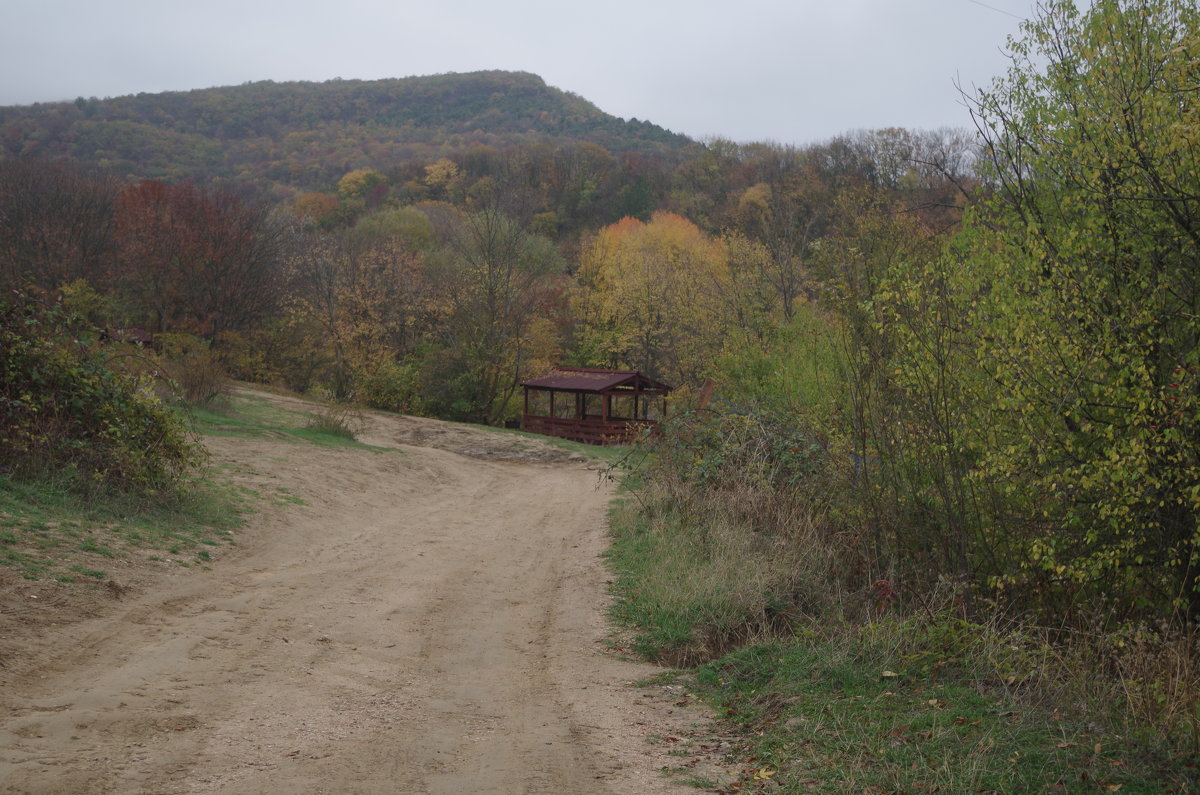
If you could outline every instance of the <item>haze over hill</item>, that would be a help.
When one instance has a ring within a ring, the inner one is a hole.
[[[444,154],[483,145],[501,149],[511,145],[580,141],[594,143],[614,152],[666,153],[680,150],[692,141],[647,121],[625,120],[604,112],[582,97],[547,85],[541,77],[523,72],[487,71],[382,80],[335,80],[322,83],[262,81],[238,86],[98,99],[81,97],[72,102],[0,107],[0,157],[67,157],[106,168],[127,179],[145,178],[266,182],[297,189],[325,188],[351,168],[384,168],[407,161],[431,161]]]
[[[323,81],[338,77],[370,79],[502,69],[527,71],[582,95],[617,117],[647,119],[697,139],[719,136],[740,142],[771,140],[798,145],[819,142],[851,130],[895,126],[924,129],[970,124],[955,86],[982,86],[1008,66],[1004,43],[1036,6],[1031,0],[846,1],[834,3],[758,1],[740,4],[734,14],[723,4],[621,1],[603,4],[557,4],[551,14],[543,1],[523,0],[503,4],[466,0],[446,4],[345,0],[336,4],[273,0],[250,3],[149,3],[138,0],[99,4],[82,0],[51,0],[40,3],[8,3],[0,8],[0,72],[15,78],[0,82],[0,105],[73,100],[77,95],[106,97],[241,84],[250,80]]]

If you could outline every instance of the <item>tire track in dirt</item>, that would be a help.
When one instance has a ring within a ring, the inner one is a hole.
[[[330,449],[272,439],[211,438],[215,460],[231,464],[255,487],[284,487],[307,504],[266,510],[239,534],[238,546],[208,571],[164,578],[84,621],[31,629],[25,654],[3,674],[0,731],[0,789],[6,792],[182,792],[643,793],[695,791],[671,786],[657,771],[672,761],[645,736],[681,732],[699,716],[676,709],[669,716],[654,699],[637,701],[628,683],[657,669],[616,659],[604,651],[604,523],[608,493],[585,463],[525,439],[419,420],[371,414],[363,439],[395,449],[378,453]],[[434,442],[450,449],[399,444],[398,439]]]

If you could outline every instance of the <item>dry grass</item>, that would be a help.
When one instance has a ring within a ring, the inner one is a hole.
[[[364,416],[360,410],[348,404],[331,402],[323,405],[310,415],[310,419],[306,425],[307,429],[353,441],[364,426]]]

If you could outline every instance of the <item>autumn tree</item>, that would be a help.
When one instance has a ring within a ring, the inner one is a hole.
[[[30,284],[46,289],[54,289],[83,278],[97,288],[106,285],[113,252],[113,209],[119,187],[113,179],[88,172],[68,162],[28,159],[24,160],[0,160],[0,285],[13,287]]]
[[[310,191],[298,196],[293,205],[293,211],[297,217],[310,224],[321,225],[329,225],[340,207],[338,197],[328,194],[314,191]]]
[[[391,395],[390,404],[369,385],[379,383],[379,375],[391,373],[409,357],[436,322],[438,315],[420,255],[398,238],[381,235],[370,236],[350,231],[336,234],[313,234],[304,239],[289,262],[293,292],[286,316],[288,324],[301,332],[291,350],[280,352],[291,361],[291,383],[303,388],[322,383],[339,399],[357,398],[381,408],[414,410],[414,395]]]
[[[150,181],[123,190],[116,202],[117,271],[114,282],[147,324],[157,330],[182,331],[212,337],[226,330],[257,326],[275,307],[280,297],[280,263],[283,232],[269,217],[265,208],[245,203],[233,193],[221,190],[204,190],[188,184],[174,185]]]
[[[437,277],[451,287],[448,294],[450,317],[442,333],[437,376],[445,390],[439,409],[447,415],[495,424],[504,419],[511,410],[511,401],[534,353],[546,351],[545,335],[555,333],[544,321],[556,314],[565,288],[562,259],[549,240],[529,233],[497,209],[488,208],[462,217]]]
[[[387,178],[381,173],[373,169],[361,168],[348,172],[338,180],[338,194],[346,199],[357,199],[366,201],[374,195],[381,187],[386,188]]]
[[[737,215],[740,228],[764,247],[769,257],[762,262],[760,277],[776,291],[784,320],[791,320],[797,303],[803,299],[807,278],[807,262],[811,245],[820,233],[824,206],[818,193],[808,193],[784,174],[772,169],[767,181],[758,183],[744,192],[738,202]]]
[[[435,200],[449,200],[459,196],[463,188],[463,176],[461,168],[452,160],[448,158],[443,158],[425,167],[425,174],[424,183],[429,190],[429,197]]]
[[[445,245],[430,255],[430,280],[436,287],[438,305],[446,310],[443,321],[432,331],[423,372],[432,411],[442,416],[493,424],[501,422],[512,410],[511,401],[535,354],[545,355],[545,334],[557,334],[545,321],[556,316],[558,300],[563,291],[563,262],[550,241],[524,231],[520,225],[496,209],[482,209],[472,214],[458,214],[451,228],[448,213],[434,223],[446,233]]]
[[[719,313],[722,298],[731,288],[727,251],[720,241],[709,238],[695,224],[673,213],[655,213],[648,224],[629,217],[600,231],[584,251],[579,273],[581,285],[576,297],[578,319],[577,356],[596,365],[633,367],[673,382],[699,384],[710,370],[712,358],[720,349],[730,318]]]
[[[939,231],[949,231],[961,221],[965,205],[979,185],[977,169],[980,148],[972,130],[951,128],[917,131],[898,128],[885,128],[858,132],[842,137],[859,155],[869,174],[871,183],[886,190],[896,198],[900,211],[920,216],[924,223]]]
[[[435,231],[434,226],[428,215],[413,207],[403,207],[391,209],[385,209],[365,216],[359,219],[349,232],[350,237],[364,244],[381,243],[387,241],[392,241],[411,251],[422,251],[431,249],[435,242]]]
[[[618,165],[613,155],[604,147],[588,142],[561,145],[554,151],[546,181],[548,207],[568,226],[577,227],[583,222],[601,221],[606,200],[614,192]]]

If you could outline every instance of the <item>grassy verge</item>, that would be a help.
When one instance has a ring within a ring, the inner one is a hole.
[[[725,792],[997,792],[1186,792],[1196,788],[1198,756],[1181,750],[1187,739],[1157,735],[1151,727],[1126,722],[1114,698],[1106,715],[1099,693],[1120,683],[1098,684],[1081,706],[1084,690],[1048,646],[1022,636],[971,624],[949,614],[902,618],[885,614],[865,623],[843,621],[828,604],[808,616],[781,607],[797,593],[785,570],[802,565],[751,534],[739,544],[717,524],[700,528],[661,504],[627,501],[613,511],[610,561],[615,573],[615,616],[632,634],[632,648],[647,658],[683,667],[676,679],[715,706],[726,731],[736,734],[725,769],[735,771],[726,783],[697,780],[696,785]]]
[[[28,580],[45,580],[68,584],[99,584],[112,581],[132,563],[204,568],[226,547],[234,543],[234,532],[264,496],[252,489],[226,483],[218,466],[205,477],[193,478],[170,493],[155,497],[133,496],[112,490],[81,488],[77,477],[0,476],[0,565]],[[251,396],[235,396],[217,405],[195,406],[189,410],[194,428],[205,435],[269,436],[322,445],[375,449],[357,442],[345,428],[342,415],[288,411]],[[303,501],[283,489],[265,497],[281,504]]]
[[[241,524],[244,516],[264,499],[280,504],[303,503],[302,499],[281,488],[267,495],[225,482],[219,466],[204,477],[191,479],[169,494],[134,496],[94,487],[82,488],[78,476],[0,476],[0,565],[24,579],[95,585],[111,582],[133,562],[184,567],[207,566],[223,548],[234,543],[234,532]],[[296,442],[379,451],[354,439],[357,416],[341,407],[314,404],[312,411],[287,410],[255,396],[235,395],[188,410],[195,430],[203,435],[279,438]]]
[[[742,730],[741,774],[733,791],[828,792],[1149,792],[1188,791],[1196,773],[1186,759],[1174,759],[1150,743],[1116,735],[1083,721],[1063,717],[1052,710],[1033,708],[982,682],[893,671],[901,660],[868,638],[852,631],[833,636],[800,636],[792,640],[743,648],[698,669],[694,686],[721,708],[723,716]]]
[[[326,446],[342,446],[379,452],[384,449],[365,444],[356,440],[355,435],[358,422],[352,410],[336,405],[329,406],[314,403],[312,411],[293,410],[281,407],[264,398],[248,395],[232,395],[211,404],[193,407],[190,412],[194,426],[198,432],[212,436],[271,437]]]
[[[50,579],[63,583],[96,582],[110,578],[113,567],[136,557],[180,566],[207,565],[220,548],[233,543],[233,531],[240,525],[252,495],[238,489],[209,482],[197,482],[161,503],[118,495],[85,495],[67,481],[42,478],[19,479],[0,475],[0,565],[11,568],[27,580]]]

